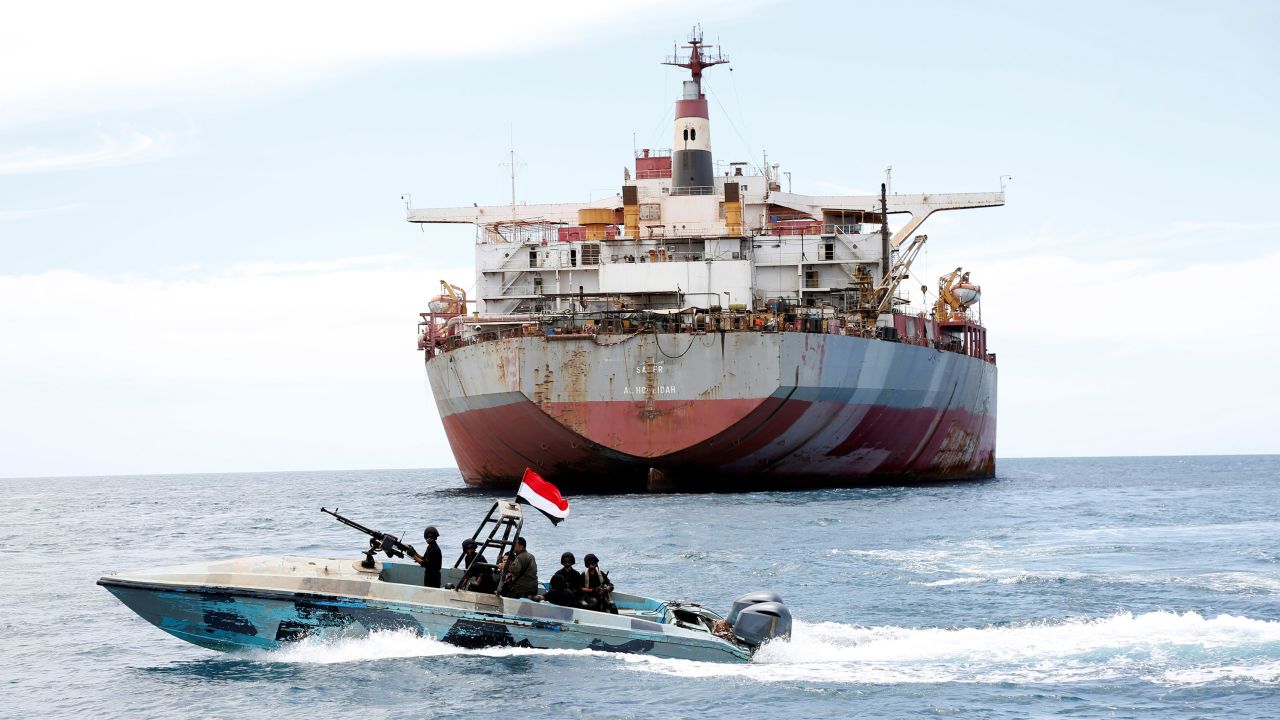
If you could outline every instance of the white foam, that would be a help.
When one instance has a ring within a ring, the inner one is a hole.
[[[909,584],[925,587],[943,587],[983,583],[989,580],[984,577],[971,577],[962,577],[950,578],[927,582],[918,582],[912,581]]]
[[[1180,672],[1197,679],[1226,656],[1234,659],[1233,672],[1251,674],[1258,682],[1277,683],[1276,676],[1264,667],[1280,659],[1280,623],[1226,615],[1206,618],[1194,613],[1153,612],[1134,616],[1128,612],[1105,618],[960,629],[884,627],[864,627],[835,623],[796,623],[791,641],[766,644],[749,666],[731,666],[646,659],[632,668],[700,677],[736,675],[763,682],[804,681],[831,683],[1008,682],[1068,682],[1129,677],[1176,682]]]
[[[270,662],[332,664],[380,659],[467,655],[494,657],[506,657],[525,654],[552,655],[611,655],[590,650],[549,650],[513,647],[495,647],[471,650],[452,645],[409,630],[375,631],[365,636],[324,639],[310,638],[273,650],[253,654],[258,659]]]
[[[375,631],[363,637],[342,637],[329,639],[309,638],[276,649],[255,654],[258,659],[274,662],[330,664],[378,659],[408,657],[422,657],[455,654],[459,649],[433,639],[405,630],[391,631]]]
[[[1195,613],[1152,612],[999,626],[956,628],[865,627],[841,623],[796,621],[791,641],[767,643],[747,665],[687,661],[580,650],[538,650],[523,648],[462,649],[409,631],[379,631],[362,638],[310,639],[273,651],[255,654],[261,661],[328,664],[382,659],[464,655],[493,657],[573,655],[592,658],[592,662],[620,661],[630,670],[690,677],[736,677],[759,682],[796,682],[834,684],[893,683],[1056,683],[1131,678],[1160,684],[1179,685],[1248,682],[1280,687],[1280,622],[1228,615],[1205,617]]]

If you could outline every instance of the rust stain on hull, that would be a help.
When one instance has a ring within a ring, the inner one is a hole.
[[[974,458],[980,439],[976,433],[967,430],[958,421],[952,421],[948,427],[948,431],[935,454],[931,465],[944,471],[968,468],[972,466]]]

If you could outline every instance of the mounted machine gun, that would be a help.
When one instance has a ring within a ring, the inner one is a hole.
[[[403,558],[408,556],[416,560],[422,556],[410,545],[404,543],[389,533],[382,533],[364,526],[337,513],[322,507],[321,511],[334,517],[339,521],[369,536],[369,549],[365,551],[365,560],[361,561],[361,567],[371,570],[377,567],[373,557],[379,552],[383,552],[387,557],[396,558]]]

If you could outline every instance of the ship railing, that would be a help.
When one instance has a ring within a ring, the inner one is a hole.
[[[927,309],[909,305],[900,305],[893,308],[893,312],[897,314],[916,317],[921,316],[931,317],[932,311]]]
[[[561,223],[522,221],[511,223],[499,220],[493,223],[477,225],[477,240],[483,244],[518,244],[547,246],[558,241]]]
[[[982,347],[945,333],[933,338],[923,335],[910,336],[901,334],[894,328],[866,328],[839,315],[808,314],[801,308],[792,308],[799,313],[743,310],[708,310],[690,309],[686,312],[647,314],[642,310],[630,311],[630,316],[607,315],[602,317],[567,316],[562,313],[546,313],[543,321],[531,321],[520,325],[489,328],[473,333],[442,334],[443,324],[436,328],[425,322],[421,324],[420,349],[426,349],[429,357],[466,346],[522,337],[543,336],[557,341],[634,334],[642,332],[678,333],[695,335],[713,332],[794,332],[865,337],[887,342],[929,347],[942,351],[971,356],[994,364],[997,356]]]
[[[863,223],[852,223],[836,224],[830,223],[824,224],[817,221],[793,220],[779,220],[770,222],[762,229],[761,234],[767,235],[790,236],[802,235],[823,236],[843,236],[864,234]]]
[[[668,167],[667,169],[645,170],[637,171],[635,177],[638,179],[662,179],[669,178],[673,175],[671,171]]]
[[[713,163],[713,172],[718,177],[729,177],[728,182],[737,182],[751,178],[760,178],[766,175],[765,171],[759,166],[743,161],[730,161],[715,159]]]
[[[683,223],[679,225],[666,225],[658,223],[651,224],[642,222],[640,229],[640,239],[647,240],[657,240],[666,239],[675,240],[688,237],[696,238],[719,237],[745,237],[742,233],[730,233],[723,222],[715,223]],[[620,235],[616,240],[632,240],[632,238]]]
[[[702,196],[715,194],[715,186],[687,186],[683,187],[671,187],[665,191],[672,196]]]

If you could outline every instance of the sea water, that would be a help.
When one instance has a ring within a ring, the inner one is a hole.
[[[722,611],[742,592],[769,588],[782,594],[797,619],[792,639],[764,646],[750,665],[700,663],[585,651],[465,650],[399,631],[331,642],[308,641],[278,651],[220,654],[189,645],[145,623],[94,583],[101,574],[160,565],[282,553],[356,556],[366,539],[318,510],[323,505],[419,545],[424,524],[440,528],[447,564],[500,493],[465,489],[456,470],[398,470],[0,480],[0,717],[270,718],[565,717],[701,718],[706,717],[1191,717],[1270,718],[1280,716],[1280,456],[1003,460],[995,481],[778,493],[573,496],[571,518],[557,527],[530,513],[525,532],[545,580],[563,551],[597,554],[619,587],[658,597],[699,601]]]

